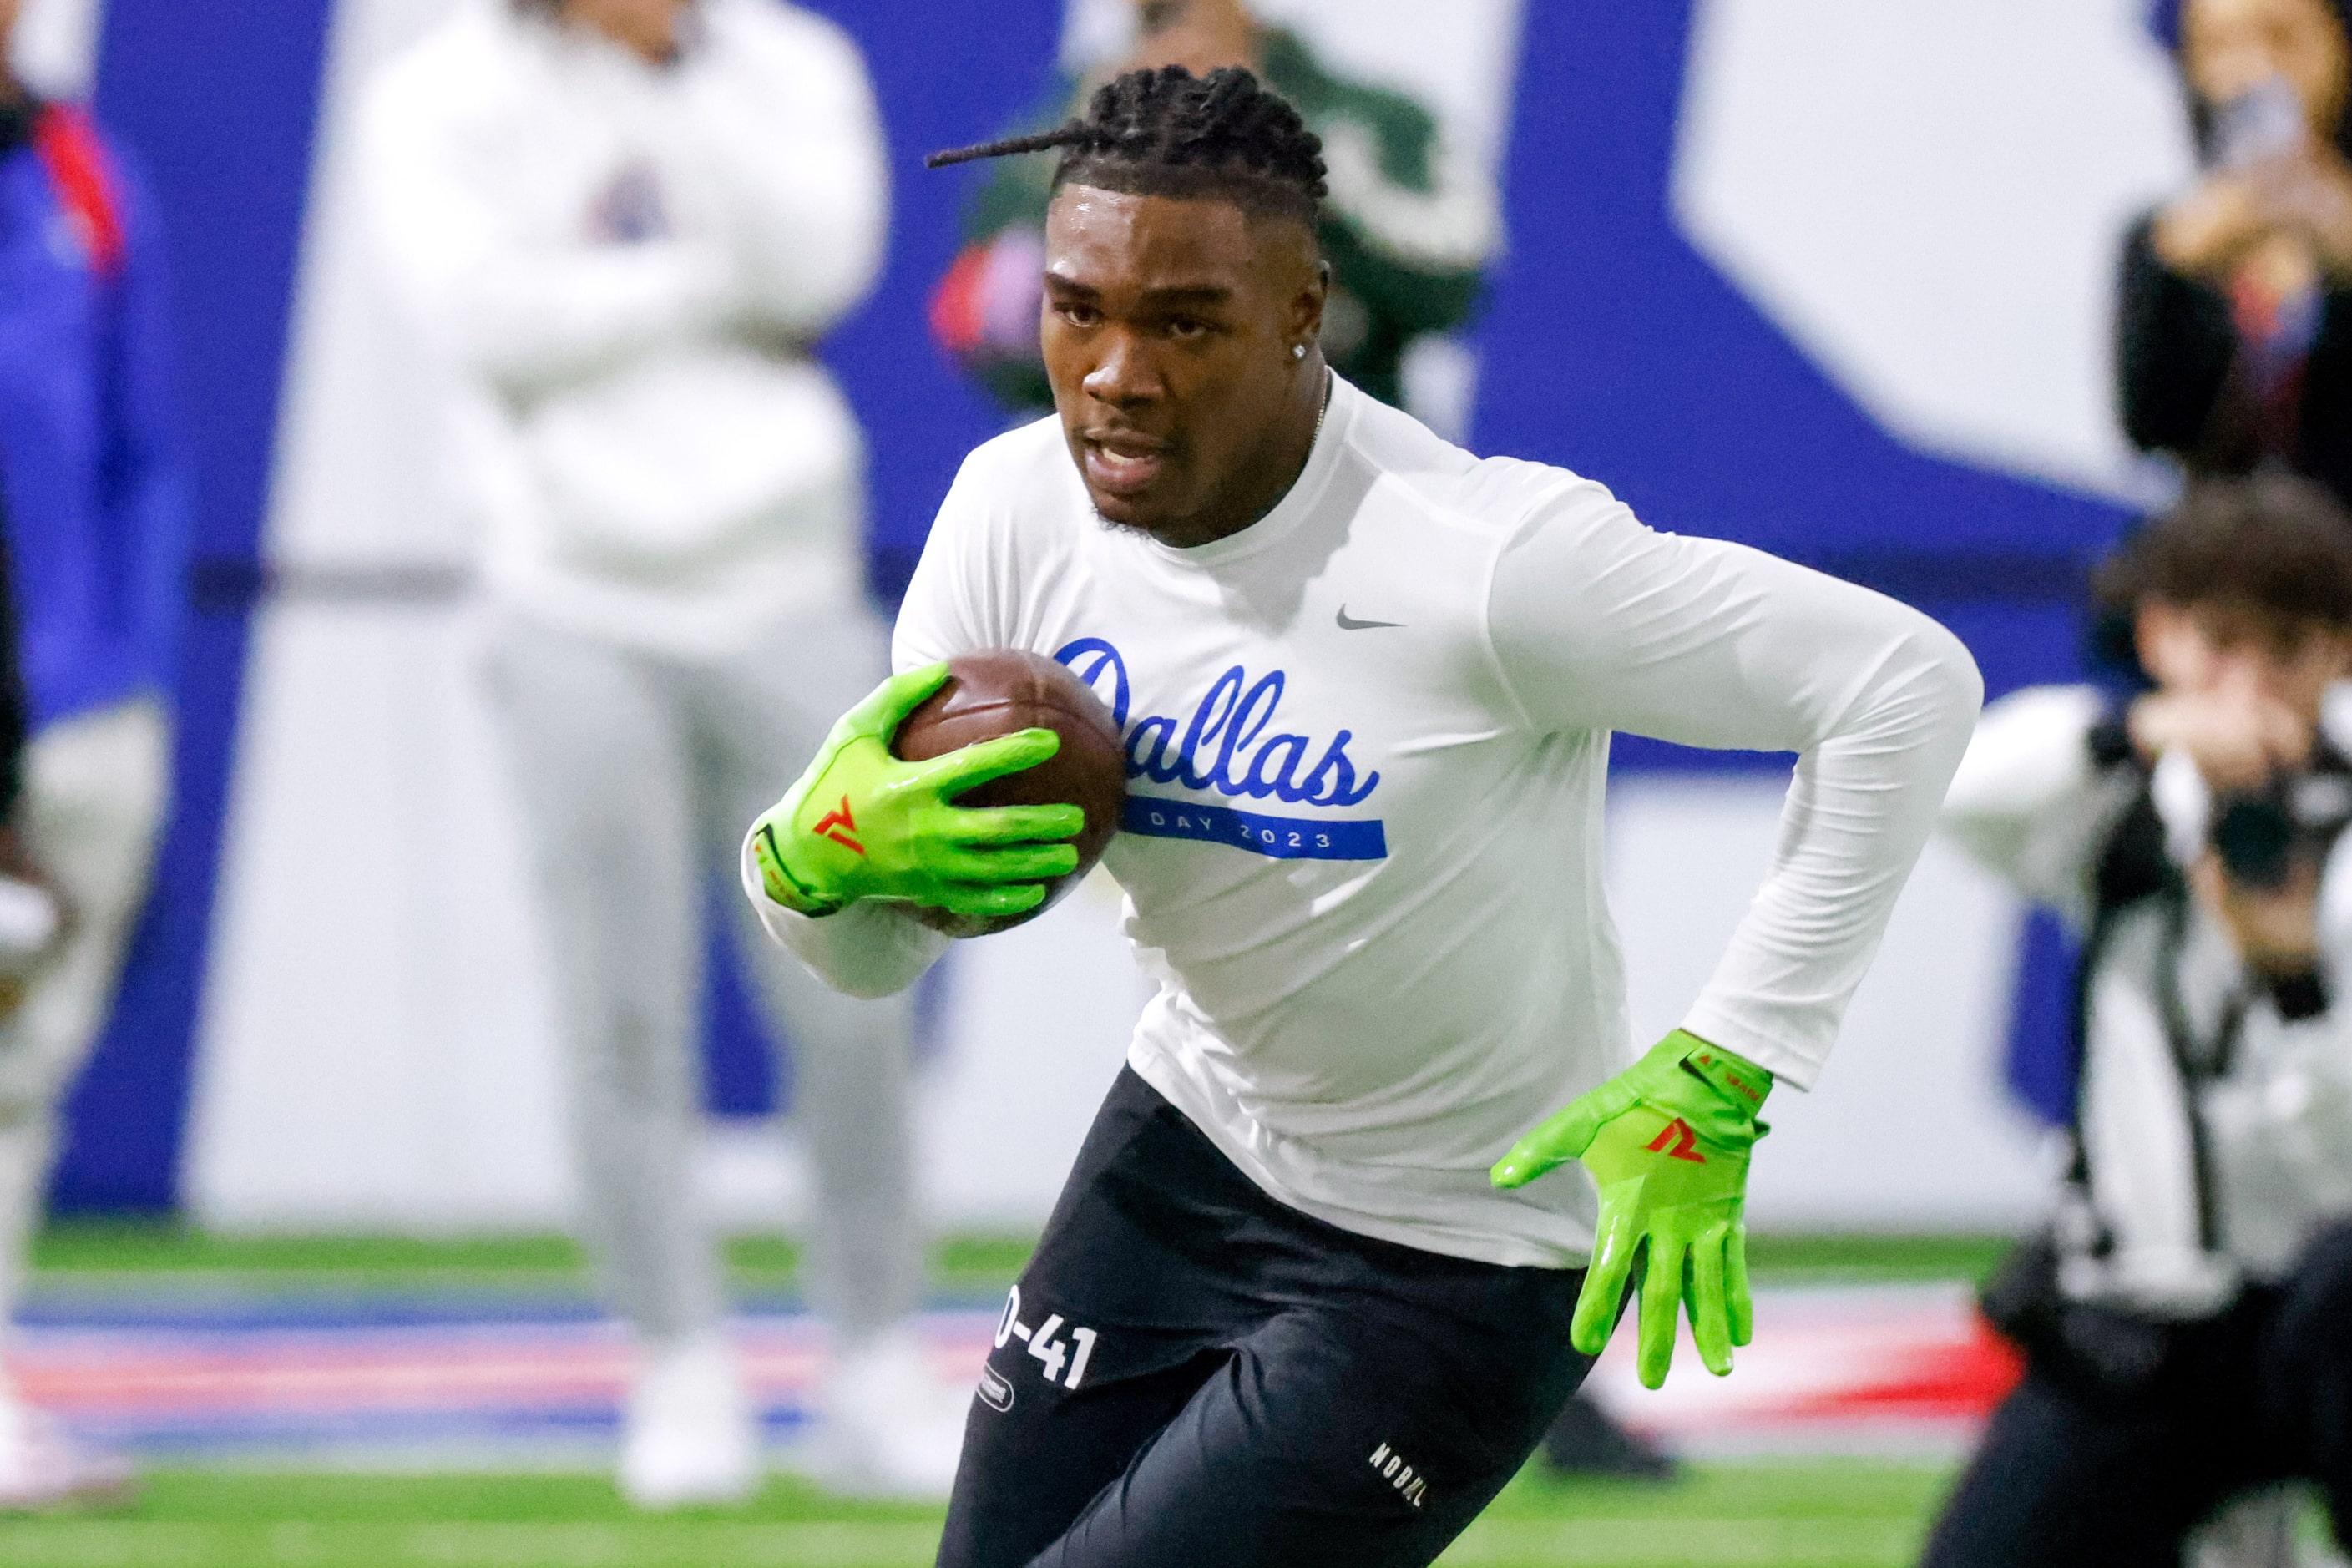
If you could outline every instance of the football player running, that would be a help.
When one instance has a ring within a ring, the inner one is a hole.
[[[991,914],[1030,907],[1074,861],[1075,807],[940,811],[960,786],[1052,749],[1049,731],[1006,737],[956,768],[892,761],[887,740],[959,652],[1012,647],[1057,657],[1104,697],[1125,735],[1130,795],[1106,861],[1127,892],[1127,930],[1157,989],[1036,1252],[1008,1302],[971,1413],[941,1564],[1427,1564],[1519,1468],[1636,1294],[1643,1376],[1661,1382],[1685,1309],[1706,1364],[1722,1373],[1748,1328],[1740,1212],[1759,1109],[1776,1080],[1813,1081],[1966,743],[1981,692],[1969,655],[1932,620],[1882,597],[1738,546],[1650,531],[1601,486],[1543,464],[1474,458],[1329,374],[1317,345],[1329,276],[1314,237],[1323,164],[1297,114],[1244,70],[1164,68],[1108,83],[1082,121],[948,157],[1061,152],[1046,238],[1043,346],[1057,414],[979,447],[945,500],[896,630],[895,679],[858,708],[745,843],[745,884],[772,931],[837,987],[873,995],[909,985],[945,947],[910,902]],[[1601,891],[1602,798],[1612,731],[1693,744],[1801,752],[1772,869],[1685,1026],[1630,1066],[1621,962]],[[887,868],[814,832],[844,796]]]

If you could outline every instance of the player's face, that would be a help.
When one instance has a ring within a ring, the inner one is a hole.
[[[1047,217],[1043,356],[1070,449],[1095,506],[1105,519],[1181,547],[1204,542],[1245,527],[1280,498],[1303,463],[1324,374],[1315,341],[1327,287],[1311,233],[1302,222],[1250,216],[1232,204],[1108,192],[1073,184],[1057,195]]]

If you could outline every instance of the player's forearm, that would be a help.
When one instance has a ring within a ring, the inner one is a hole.
[[[1965,647],[1935,621],[1886,597],[1742,546],[1652,531],[1598,486],[1572,486],[1526,524],[1497,559],[1488,623],[1498,667],[1530,721],[1547,731],[1616,730],[1696,746],[1801,752],[1772,871],[1685,1028],[1804,1088],[1818,1069],[1966,747],[1981,697],[1981,680]]]
[[[845,994],[867,999],[894,994],[912,985],[944,952],[950,939],[916,921],[900,905],[870,900],[855,904],[824,919],[812,919],[779,906],[766,895],[747,840],[741,858],[741,884],[769,933],[825,983]]]
[[[1843,716],[1801,759],[1784,810],[1776,864],[1684,1026],[1802,1087],[1809,1087],[1828,1054],[1845,1008],[1879,944],[1896,899],[1936,822],[1939,805],[1963,754],[1982,693],[1975,663],[1956,638],[1925,616],[1901,609],[1909,625],[1888,647]]]

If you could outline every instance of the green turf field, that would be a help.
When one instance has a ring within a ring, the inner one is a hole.
[[[153,1471],[136,1507],[109,1517],[0,1521],[0,1564],[7,1568],[918,1568],[929,1563],[938,1528],[936,1510],[848,1503],[782,1479],[746,1510],[649,1518],[630,1514],[602,1476],[571,1474],[344,1474],[218,1468]],[[1890,1568],[1909,1563],[1948,1472],[1937,1468],[1843,1460],[1698,1466],[1671,1486],[1556,1482],[1532,1472],[1509,1489],[1444,1561],[1465,1568]],[[584,1288],[581,1255],[563,1238],[220,1237],[168,1226],[80,1224],[51,1229],[37,1247],[37,1289],[55,1299],[89,1291],[221,1289],[270,1293],[467,1289],[573,1292]],[[1984,1237],[1757,1237],[1751,1249],[1759,1276],[1777,1283],[1978,1279],[1999,1251]],[[947,1240],[934,1254],[934,1285],[948,1299],[985,1300],[1000,1295],[1027,1256],[1023,1238],[975,1237]],[[728,1255],[739,1290],[771,1300],[794,1294],[797,1256],[788,1242],[756,1237],[731,1241]]]
[[[167,1223],[86,1221],[49,1227],[36,1243],[34,1265],[38,1281],[53,1288],[193,1278],[258,1289],[484,1287],[578,1288],[585,1280],[585,1260],[574,1242],[556,1235],[418,1237],[371,1236],[217,1236]],[[1749,1238],[1750,1266],[1759,1277],[1776,1283],[1982,1279],[2007,1243],[1978,1236],[1760,1235]],[[935,1289],[949,1295],[1000,1294],[1017,1274],[1032,1246],[1025,1237],[976,1235],[944,1237],[932,1251],[931,1277]],[[792,1241],[757,1235],[729,1239],[725,1250],[739,1287],[790,1290],[799,1256]]]
[[[579,1290],[587,1283],[587,1261],[576,1243],[561,1236],[539,1235],[434,1237],[289,1235],[218,1236],[168,1223],[83,1221],[48,1227],[33,1248],[37,1288],[62,1289],[189,1283],[264,1291],[486,1289]],[[932,1249],[930,1279],[935,1291],[950,1297],[1001,1295],[1028,1258],[1032,1238],[982,1235],[943,1237]],[[733,1284],[742,1290],[790,1294],[795,1284],[799,1248],[782,1237],[747,1236],[730,1238],[724,1246]]]
[[[628,1514],[601,1479],[572,1476],[368,1476],[164,1470],[151,1477],[144,1500],[128,1514],[102,1519],[0,1522],[0,1561],[15,1568],[926,1568],[931,1559],[938,1518],[930,1510],[842,1503],[798,1484],[778,1481],[749,1510],[647,1519]],[[1529,1475],[1508,1491],[1442,1561],[1464,1568],[1891,1568],[1910,1563],[1943,1474],[1928,1468],[1841,1462],[1701,1468],[1685,1480],[1664,1487],[1555,1483]]]

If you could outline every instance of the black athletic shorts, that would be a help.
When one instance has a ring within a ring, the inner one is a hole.
[[[1122,1072],[1095,1121],[1035,1255],[1007,1301],[971,1411],[939,1562],[942,1568],[1218,1568],[1418,1565],[1430,1563],[1522,1466],[1591,1363],[1569,1346],[1569,1326],[1582,1272],[1473,1263],[1357,1236],[1267,1197],[1163,1098],[1130,1070]]]

